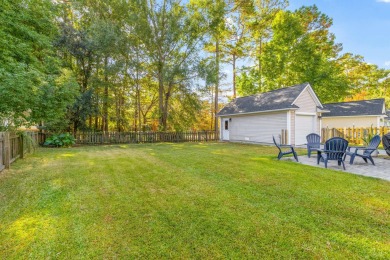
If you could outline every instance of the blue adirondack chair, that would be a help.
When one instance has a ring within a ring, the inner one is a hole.
[[[344,170],[345,170],[345,166],[344,162],[346,150],[348,146],[348,141],[342,138],[338,137],[334,137],[326,141],[324,146],[324,150],[318,150],[317,165],[321,160],[325,163],[325,168],[327,168],[327,165],[328,161],[332,160],[336,160],[337,161],[339,166],[342,164]]]
[[[311,152],[314,150],[320,149],[320,137],[319,135],[315,133],[312,133],[306,136],[307,142],[307,146],[308,156],[310,159],[311,155]]]
[[[388,155],[390,156],[390,133],[389,133],[385,135],[383,135],[382,139],[382,143],[385,150]]]
[[[294,157],[297,162],[298,162],[298,158],[297,154],[294,149],[293,146],[289,145],[284,145],[278,144],[273,135],[273,141],[276,147],[279,149],[278,160],[280,160],[284,155],[293,154]]]
[[[356,156],[361,157],[367,164],[367,159],[370,160],[373,165],[375,165],[374,161],[372,157],[372,153],[377,149],[381,141],[381,139],[379,135],[375,135],[371,140],[368,146],[366,147],[348,147],[348,152],[347,150],[346,155],[348,155],[351,157],[350,160],[350,164],[353,164],[354,160]],[[351,148],[355,148],[355,151],[353,152],[350,151]],[[362,153],[359,153],[359,151],[362,151]]]

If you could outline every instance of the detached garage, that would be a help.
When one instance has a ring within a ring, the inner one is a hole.
[[[221,140],[266,143],[272,143],[272,136],[279,138],[286,144],[301,145],[306,143],[306,135],[313,133],[320,133],[320,116],[322,112],[325,112],[322,105],[311,87],[309,83],[302,84],[250,96],[237,98],[230,102],[220,111],[218,115],[221,121],[221,130],[220,134]]]

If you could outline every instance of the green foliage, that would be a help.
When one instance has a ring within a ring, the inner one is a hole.
[[[29,151],[35,151],[35,150],[38,145],[38,143],[32,137],[32,135],[36,135],[37,133],[30,132],[24,131],[22,131],[17,134],[23,135],[24,145],[26,150],[27,149]]]
[[[35,108],[31,114],[31,120],[35,122],[44,122],[44,129],[51,131],[65,131],[69,125],[69,120],[67,117],[69,108],[74,104],[79,93],[79,88],[80,88],[72,71],[68,69],[63,69],[56,75],[54,75],[39,88]]]
[[[364,129],[364,131],[362,139],[364,143],[365,147],[366,145],[367,147],[376,134],[374,130],[372,125],[371,125],[370,129]]]
[[[162,4],[153,1],[149,3],[143,1],[139,6],[135,7],[136,23],[133,24],[135,32],[139,37],[141,45],[146,49],[150,63],[151,68],[154,72],[154,77],[158,84],[158,108],[159,128],[164,131],[167,130],[172,97],[180,93],[186,93],[187,87],[192,80],[196,77],[197,65],[199,58],[200,42],[205,32],[205,28],[193,20],[201,21],[196,10],[187,5],[182,4],[179,0],[167,0]]]
[[[385,98],[387,106],[390,106],[390,71],[388,70],[378,68],[378,66],[373,64],[369,64],[365,62],[363,57],[359,55],[354,55],[350,53],[346,53],[339,58],[338,61],[339,65],[344,68],[344,73],[349,85],[347,101],[356,100],[368,99],[375,98]]]
[[[272,24],[273,36],[270,42],[265,45],[262,58],[264,87],[262,91],[275,89],[292,85],[303,82],[310,82],[322,102],[337,101],[346,96],[347,83],[346,78],[342,75],[342,71],[335,60],[340,50],[339,45],[334,43],[334,35],[329,32],[329,29],[332,24],[332,20],[328,17],[320,12],[316,6],[304,7],[294,12],[288,11],[282,11],[278,12]]]
[[[245,71],[241,73],[239,77],[237,79],[237,90],[239,95],[242,96],[246,96],[258,93],[262,92],[261,91],[258,84],[257,84],[259,76],[258,75],[258,71],[249,68],[249,72]]]
[[[14,0],[5,0],[1,2],[0,15],[0,90],[2,101],[0,105],[0,119],[6,119],[15,127],[29,122],[29,114],[35,107],[39,87],[47,80],[50,75],[51,65],[54,58],[53,47],[51,43],[57,29],[52,21],[54,14],[51,1],[32,0],[28,1]]]
[[[176,0],[150,1],[145,0],[125,1],[102,1],[2,0],[0,10],[0,91],[2,99],[0,106],[0,128],[4,130],[38,124],[43,128],[56,132],[75,131],[79,129],[92,129],[102,131],[114,130],[121,131],[155,127],[157,119],[161,130],[190,128],[198,121],[211,121],[203,124],[213,127],[217,112],[224,65],[232,64],[233,83],[232,90],[237,89],[240,95],[248,95],[305,82],[310,83],[322,102],[337,101],[344,99],[354,100],[383,97],[390,106],[390,71],[365,62],[363,57],[349,53],[340,56],[341,44],[335,43],[335,35],[331,34],[332,19],[323,13],[315,6],[303,7],[295,11],[286,11],[288,0],[247,1],[199,0],[184,1]],[[245,60],[245,67],[236,61],[240,59]]]
[[[75,144],[75,139],[72,134],[66,133],[62,133],[60,134],[54,134],[47,138],[44,143],[45,146],[66,147],[69,147]]]

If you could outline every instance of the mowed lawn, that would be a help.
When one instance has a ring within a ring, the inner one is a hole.
[[[229,258],[239,259],[244,258],[309,258],[352,259],[361,258],[390,259],[390,182],[302,165],[289,161],[276,161],[276,148],[252,145],[217,143],[187,144],[152,144],[82,147],[63,149],[39,149],[36,153],[14,163],[11,170],[0,173],[0,259],[30,258],[81,259],[100,258],[196,258],[200,259]]]

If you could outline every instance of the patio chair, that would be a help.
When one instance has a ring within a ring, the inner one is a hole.
[[[314,150],[320,149],[320,137],[319,135],[315,133],[312,133],[306,136],[307,141],[307,145],[308,157],[309,159],[311,156],[311,152]]]
[[[327,165],[328,161],[333,160],[337,160],[339,166],[342,164],[344,170],[345,170],[345,166],[344,161],[345,157],[345,153],[348,146],[348,141],[342,138],[338,137],[334,137],[326,141],[324,146],[324,150],[317,150],[318,153],[317,162],[318,165],[321,160],[325,163],[325,168],[327,168]]]
[[[294,149],[293,146],[289,145],[284,145],[278,144],[273,135],[273,141],[276,147],[279,149],[278,160],[280,160],[284,155],[293,154],[294,157],[297,162],[298,162],[298,158],[297,154]]]
[[[381,139],[379,135],[375,135],[371,140],[368,146],[366,147],[348,147],[347,153],[345,154],[350,156],[350,164],[353,164],[354,160],[356,156],[361,157],[367,164],[367,159],[374,165],[375,165],[374,161],[372,157],[372,153],[377,149],[381,141]],[[353,152],[350,151],[351,148],[355,148],[355,151]],[[362,151],[361,155],[357,152]]]
[[[385,135],[383,135],[382,139],[382,143],[385,150],[388,155],[390,156],[390,133],[389,133]]]

